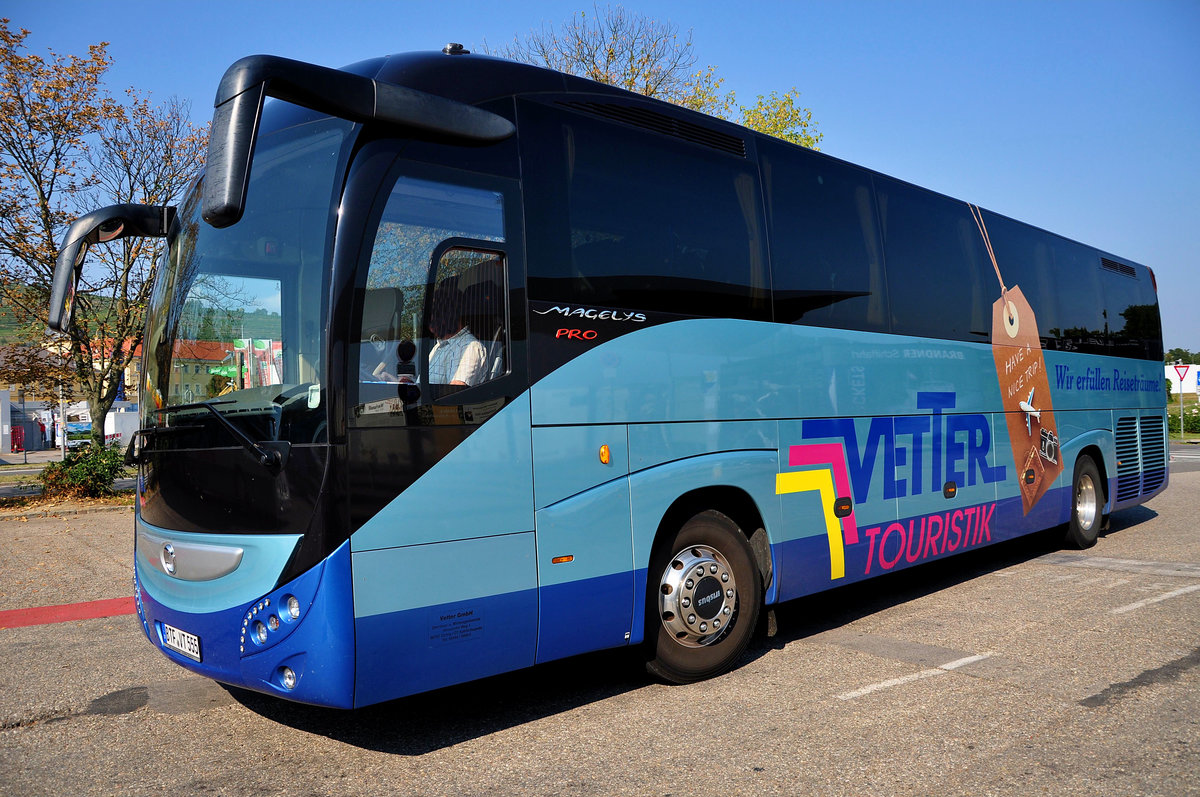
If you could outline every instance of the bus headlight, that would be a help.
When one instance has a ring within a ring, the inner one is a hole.
[[[268,628],[260,621],[255,621],[253,628],[254,637],[259,644],[265,644],[268,637]]]

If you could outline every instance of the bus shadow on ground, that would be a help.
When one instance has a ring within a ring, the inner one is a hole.
[[[417,756],[565,712],[655,684],[641,666],[635,651],[624,649],[584,655],[350,711],[322,708],[287,702],[253,692],[226,687],[237,701],[253,712],[284,725],[366,749],[400,755]]]
[[[644,688],[668,689],[644,673],[638,651],[623,649],[593,653],[348,712],[293,703],[227,686],[234,699],[251,711],[275,722],[365,749],[406,756],[421,755]],[[741,666],[793,643],[911,601],[1062,549],[1062,529],[1052,529],[795,600],[774,607],[741,661]],[[1155,511],[1139,505],[1113,516],[1108,535],[1119,533],[1158,517]]]
[[[751,649],[752,655],[761,655],[792,642],[832,630],[871,615],[1063,549],[1064,527],[1057,527],[894,572],[787,602],[774,607],[774,633],[769,637],[759,635],[759,650]],[[1108,531],[1101,532],[1101,547],[1104,538],[1138,526],[1157,517],[1157,512],[1143,505],[1112,514]]]

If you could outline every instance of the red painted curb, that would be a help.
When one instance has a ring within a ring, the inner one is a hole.
[[[125,597],[70,604],[0,611],[0,629],[13,628],[132,614],[136,611],[133,597]]]

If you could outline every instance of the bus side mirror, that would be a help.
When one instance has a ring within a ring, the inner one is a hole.
[[[48,325],[53,331],[68,332],[72,323],[75,295],[87,250],[91,245],[133,236],[150,237],[166,237],[176,214],[175,207],[128,204],[122,204],[105,207],[80,217],[72,223],[64,237],[57,259],[52,281]]]

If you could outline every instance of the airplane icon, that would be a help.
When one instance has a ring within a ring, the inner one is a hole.
[[[1031,390],[1029,395],[1026,400],[1019,402],[1019,407],[1025,414],[1025,419],[1027,428],[1027,432],[1031,437],[1031,419],[1035,418],[1040,421],[1040,411],[1033,406],[1033,398],[1036,387]]]

